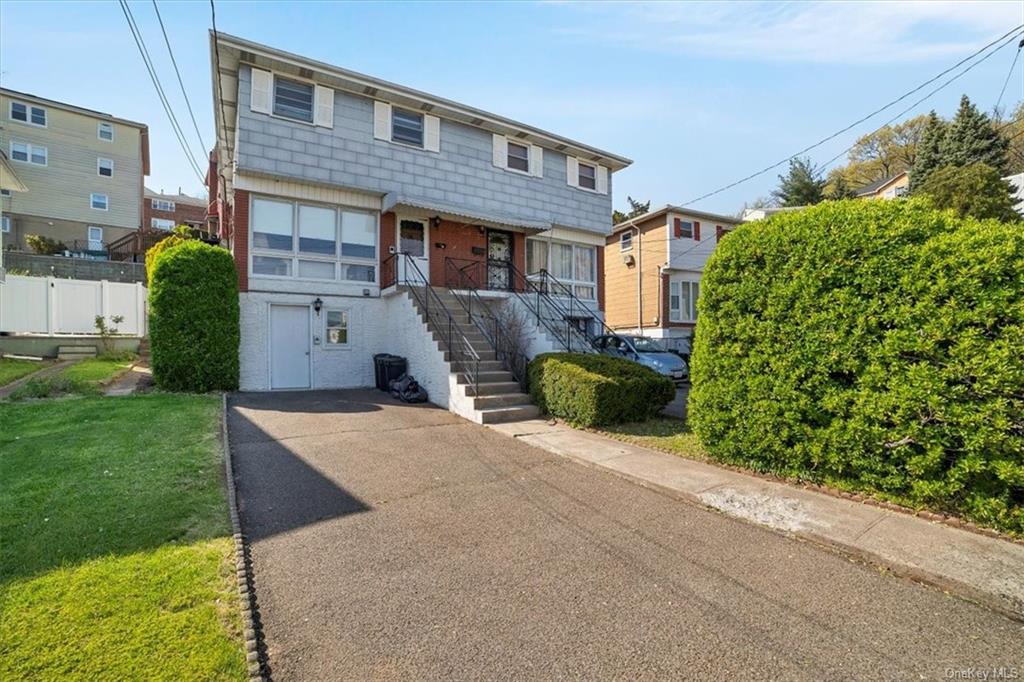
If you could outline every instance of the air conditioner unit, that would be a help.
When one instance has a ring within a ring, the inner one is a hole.
[[[628,266],[634,264],[635,260],[632,254],[627,253],[622,255],[622,262]]]

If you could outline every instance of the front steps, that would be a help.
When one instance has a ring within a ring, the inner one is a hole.
[[[477,329],[454,296],[444,289],[434,288],[435,292],[448,311],[429,309],[429,317],[412,293],[407,293],[422,320],[426,322],[447,363],[451,366],[452,354],[446,346],[444,339],[447,334],[448,312],[451,313],[454,338],[464,338],[479,358],[471,367],[462,368],[458,372],[453,366],[450,402],[457,407],[453,411],[475,422],[484,424],[508,422],[535,418],[540,414],[539,409],[532,404],[512,375],[496,357],[496,353],[482,333]],[[476,387],[473,386],[472,375],[476,375]],[[436,304],[436,300],[430,300],[428,304]]]
[[[57,356],[59,360],[82,360],[97,357],[97,348],[94,346],[59,346]]]

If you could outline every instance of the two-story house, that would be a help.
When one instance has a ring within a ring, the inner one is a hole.
[[[71,253],[103,256],[108,243],[137,229],[141,222],[144,177],[149,174],[148,129],[146,125],[76,106],[6,89],[0,89],[0,143],[11,165],[28,190],[23,192],[2,191],[2,248],[25,249],[25,235],[41,235],[63,243]]]
[[[675,206],[666,206],[617,224],[606,242],[605,277],[608,293],[606,297],[606,324],[614,330],[643,335],[660,340],[666,347],[688,353],[697,317],[697,301],[704,268],[717,243],[739,222],[736,218]]]
[[[205,230],[208,207],[208,201],[203,198],[189,196],[181,192],[181,187],[176,194],[167,194],[146,188],[144,192],[143,215],[143,226],[150,229],[169,230],[180,225],[186,225],[193,228]]]
[[[408,357],[409,369],[436,402],[481,422],[530,414],[522,408],[521,369],[509,344],[509,316],[529,319],[518,345],[531,354],[570,345],[567,336],[601,318],[603,307],[603,248],[611,227],[611,176],[631,161],[585,144],[453,101],[221,33],[210,38],[218,144],[210,180],[221,237],[235,255],[241,290],[241,387],[250,390],[352,387],[374,384],[372,355],[385,352]]]

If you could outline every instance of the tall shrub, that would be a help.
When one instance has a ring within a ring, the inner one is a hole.
[[[155,260],[150,275],[149,302],[149,324],[153,374],[157,385],[165,390],[203,392],[213,390],[229,390],[237,388],[239,371],[239,305],[237,276],[233,260],[228,251],[196,240],[187,240],[162,251]]]
[[[145,252],[145,264],[147,275],[147,282],[151,280],[151,274],[157,258],[163,251],[192,238],[190,230],[187,226],[182,225],[175,228],[164,238],[157,242]]]
[[[966,219],[932,209],[926,201],[836,201],[743,226],[721,243],[705,269],[692,365],[691,424],[711,454],[720,459],[786,475],[809,478],[844,487],[870,490],[901,500],[952,511],[1007,530],[1024,533],[1024,225]]]

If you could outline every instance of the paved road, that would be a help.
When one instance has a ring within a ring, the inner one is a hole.
[[[899,678],[947,679],[947,671],[1024,665],[1024,625],[928,588],[888,576],[812,545],[684,503],[611,475],[546,453],[432,407],[398,405],[377,391],[242,394],[232,398],[229,419],[244,530],[251,539],[257,597],[274,680],[642,678],[721,677],[743,679]]]

